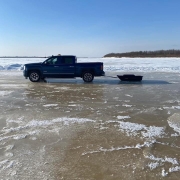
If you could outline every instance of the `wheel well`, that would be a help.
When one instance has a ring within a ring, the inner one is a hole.
[[[28,73],[28,78],[31,72],[38,72],[41,77],[41,72],[39,70],[35,69],[33,70],[29,70]]]
[[[87,72],[89,72],[93,74],[94,76],[94,70],[92,69],[84,69],[81,74],[81,77],[83,77],[83,74]]]

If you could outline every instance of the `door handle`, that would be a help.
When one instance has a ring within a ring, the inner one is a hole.
[[[60,67],[58,66],[53,66],[56,67]]]

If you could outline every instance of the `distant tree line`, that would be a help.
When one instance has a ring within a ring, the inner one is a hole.
[[[180,50],[176,50],[172,49],[173,50],[164,50],[148,51],[137,51],[122,53],[110,53],[105,55],[104,57],[115,57],[119,58],[124,57],[129,57],[133,58],[138,57],[180,57]]]

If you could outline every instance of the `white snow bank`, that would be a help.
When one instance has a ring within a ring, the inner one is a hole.
[[[118,71],[125,72],[129,71],[130,72],[134,71],[135,72],[180,72],[180,58],[78,58],[77,62],[103,62],[104,64],[104,70],[107,71]],[[21,70],[23,69],[23,65],[29,63],[35,63],[42,62],[46,59],[44,58],[1,58],[0,67],[0,71],[3,70]]]

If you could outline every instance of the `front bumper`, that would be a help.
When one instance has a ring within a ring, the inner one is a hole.
[[[23,70],[23,75],[27,80],[28,76],[27,71],[25,70]]]

